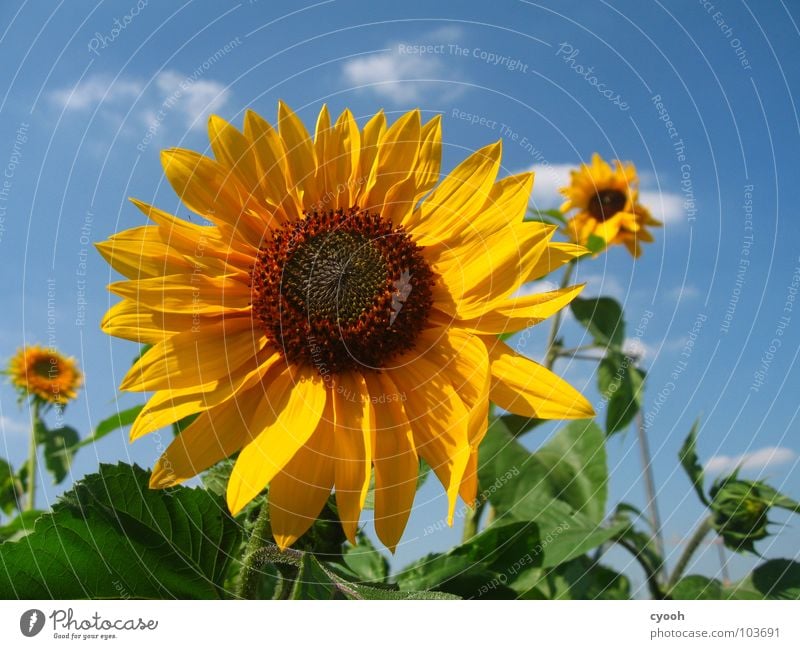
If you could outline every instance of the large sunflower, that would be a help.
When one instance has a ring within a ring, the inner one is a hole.
[[[44,403],[63,406],[69,401],[75,399],[82,382],[82,376],[74,358],[64,356],[55,350],[36,345],[31,345],[19,349],[11,359],[7,371],[13,385],[22,395],[30,395]]]
[[[647,228],[660,226],[661,222],[652,217],[648,209],[638,202],[638,176],[634,165],[616,160],[614,169],[595,152],[590,165],[582,164],[578,170],[571,172],[571,184],[559,190],[567,198],[560,210],[565,213],[575,209],[580,211],[571,218],[566,227],[566,234],[574,241],[583,245],[588,244],[590,236],[594,235],[604,240],[606,246],[624,244],[635,258],[641,255],[641,242],[652,242],[653,238]]]
[[[403,115],[389,127],[382,111],[360,128],[346,109],[332,126],[326,106],[320,112],[313,139],[293,112],[281,102],[277,130],[252,111],[245,115],[243,133],[215,115],[208,124],[214,159],[180,148],[163,152],[164,173],[186,206],[211,224],[196,225],[134,200],[153,223],[115,235],[97,247],[111,265],[129,279],[109,286],[123,300],[108,312],[101,327],[112,335],[152,345],[123,380],[122,389],[155,392],[132,427],[132,440],[192,414],[200,414],[171,444],[153,469],[151,487],[164,488],[180,482],[239,451],[227,488],[228,507],[235,515],[269,484],[270,521],[277,544],[286,548],[305,532],[318,515],[333,489],[344,530],[353,541],[374,468],[376,533],[390,549],[397,547],[415,496],[420,457],[431,466],[446,490],[451,524],[458,494],[469,504],[476,498],[477,448],[486,431],[489,400],[510,411],[542,418],[586,418],[594,413],[581,394],[546,369],[511,350],[497,336],[534,325],[568,304],[581,287],[514,298],[522,282],[543,276],[585,251],[574,244],[551,243],[552,227],[523,221],[532,185],[532,173],[496,179],[502,154],[500,141],[475,152],[440,182],[441,117],[422,123],[418,109]]]

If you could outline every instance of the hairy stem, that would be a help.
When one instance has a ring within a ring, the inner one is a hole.
[[[260,567],[263,561],[263,552],[269,541],[271,534],[271,529],[269,517],[269,507],[265,501],[262,505],[245,549],[237,597],[244,599],[257,599],[259,579],[261,574]]]
[[[640,455],[643,471],[644,484],[646,493],[647,505],[653,535],[653,540],[657,551],[661,557],[665,557],[665,551],[661,520],[656,498],[656,489],[652,466],[652,462],[643,413],[639,410],[636,416],[636,427],[640,450]]]
[[[667,583],[667,591],[672,590],[682,576],[692,557],[707,535],[713,528],[713,517],[707,516],[698,526],[688,541]]]
[[[559,310],[553,316],[547,344],[547,348],[545,360],[545,366],[551,371],[559,354],[556,346],[556,342],[562,319],[563,310]],[[573,259],[564,267],[564,272],[560,286],[561,289],[566,288],[570,282],[575,265],[575,260]]]

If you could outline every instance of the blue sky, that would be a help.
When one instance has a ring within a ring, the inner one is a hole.
[[[158,151],[171,145],[207,150],[206,118],[213,111],[239,124],[247,107],[274,119],[278,99],[286,100],[312,125],[323,102],[336,112],[348,106],[362,121],[383,106],[391,117],[418,106],[427,116],[443,113],[445,169],[488,142],[503,138],[503,174],[535,168],[534,203],[544,208],[559,204],[556,191],[573,165],[598,153],[635,162],[642,177],[643,199],[666,224],[638,262],[616,249],[579,269],[588,295],[610,294],[625,303],[631,346],[644,353],[650,381],[645,403],[668,550],[679,553],[681,539],[703,513],[676,461],[677,450],[696,417],[703,415],[698,451],[716,472],[743,462],[746,476],[763,476],[792,496],[800,497],[798,422],[800,306],[786,307],[800,262],[796,165],[800,128],[794,97],[798,87],[798,10],[778,2],[540,2],[385,3],[332,1],[305,5],[290,2],[190,3],[122,0],[115,3],[1,3],[0,156],[5,184],[0,181],[0,248],[6,280],[0,293],[0,357],[7,358],[21,343],[50,342],[78,358],[88,378],[84,391],[67,412],[67,422],[86,432],[116,408],[137,403],[130,395],[117,402],[115,387],[137,350],[134,345],[109,339],[97,326],[110,301],[104,286],[115,277],[89,244],[144,220],[126,198],[130,195],[186,215],[162,175]],[[461,530],[425,532],[442,518],[446,504],[433,482],[422,488],[397,563],[452,545]],[[638,448],[630,431],[610,441],[611,499],[643,504]],[[73,467],[75,478],[94,469],[99,461],[125,460],[151,466],[160,451],[156,436],[129,445],[122,433],[80,452]],[[0,389],[2,454],[18,465],[27,453],[27,418],[7,385]],[[798,524],[777,513],[775,520],[789,522],[777,537],[759,545],[766,557],[796,556],[800,543]],[[576,361],[556,368],[597,403],[592,363]],[[525,340],[524,352],[541,359],[547,332],[541,327]],[[713,573],[719,566],[715,548],[700,557],[699,569]],[[753,560],[734,556],[729,565],[734,577],[743,573]],[[582,331],[568,317],[564,335],[580,345]],[[555,427],[551,426],[525,439],[535,449]],[[56,320],[48,331],[48,290]],[[621,568],[630,560],[615,552],[609,557]],[[47,487],[41,498],[51,500],[60,490]],[[638,338],[632,331],[652,312]]]

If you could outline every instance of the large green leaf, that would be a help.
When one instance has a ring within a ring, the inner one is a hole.
[[[27,510],[21,512],[14,518],[4,525],[0,526],[0,543],[17,541],[33,531],[34,527],[34,522],[45,512],[38,510]]]
[[[575,317],[592,335],[596,344],[605,347],[621,350],[625,337],[625,326],[622,307],[616,300],[608,297],[598,298],[576,298],[569,304]]]
[[[73,427],[64,426],[59,428],[47,431],[44,446],[44,456],[46,469],[53,475],[54,483],[59,484],[65,479],[68,474],[76,447],[80,439],[80,435]]]
[[[357,545],[351,545],[345,551],[343,556],[345,564],[363,581],[379,583],[386,581],[389,569],[388,561],[372,544],[364,534],[360,532]]]
[[[536,520],[537,513],[548,507],[554,499],[561,499],[588,520],[597,523],[603,520],[607,496],[607,463],[604,434],[594,423],[585,421],[572,422],[560,431],[536,453],[529,453],[508,431],[501,420],[492,423],[480,448],[479,477],[482,490],[486,494],[500,516],[508,514],[519,520]]]
[[[530,571],[514,583],[514,587],[520,594],[520,599],[568,599],[589,600],[600,599],[621,600],[630,599],[630,582],[626,576],[602,565],[598,564],[584,555],[552,569],[535,569]]]
[[[696,420],[692,427],[679,452],[679,459],[681,464],[688,476],[699,498],[706,505],[710,504],[704,492],[704,473],[698,457],[696,449],[697,433],[699,425],[699,420]]]
[[[48,599],[119,598],[219,598],[224,595],[223,584],[231,552],[239,540],[239,527],[229,515],[223,501],[204,490],[180,487],[167,491],[155,491],[148,488],[149,474],[136,465],[101,465],[100,471],[81,480],[57,502],[51,513],[42,516],[36,521],[33,532],[19,542],[0,544],[0,598]]]
[[[641,407],[643,396],[643,388],[644,372],[633,365],[633,360],[620,352],[610,351],[598,366],[598,387],[606,402],[606,432],[609,436],[626,428]]]

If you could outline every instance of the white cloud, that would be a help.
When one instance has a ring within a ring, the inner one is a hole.
[[[135,78],[119,78],[115,81],[105,75],[93,75],[74,85],[52,91],[49,95],[50,101],[55,105],[72,112],[87,112],[101,105],[104,116],[114,121],[120,121],[134,99],[137,103],[136,119],[146,126],[159,125],[171,111],[175,111],[190,129],[205,129],[208,114],[219,111],[230,99],[230,89],[220,82],[208,79],[200,79],[182,74],[174,70],[164,70],[156,76],[149,86],[145,81]]]
[[[191,78],[172,70],[165,70],[156,77],[156,85],[162,95],[162,102],[165,106],[173,105],[183,114],[187,127],[204,129],[206,125],[206,117],[210,114],[216,112],[228,102],[230,95],[230,89],[217,81],[202,79],[192,82]]]
[[[639,338],[626,338],[623,343],[623,352],[628,355],[640,361],[651,358],[653,354],[653,349]]]
[[[130,100],[140,95],[144,85],[140,81],[126,78],[119,78],[115,80],[105,75],[92,75],[72,86],[55,90],[48,94],[51,102],[66,110],[81,111],[91,109],[102,103],[111,105]]]
[[[684,219],[683,198],[678,194],[654,190],[640,191],[640,202],[650,210],[654,217],[668,224],[680,222]]]
[[[536,208],[544,210],[558,208],[564,200],[558,189],[569,184],[570,180],[570,171],[575,169],[577,165],[564,163],[560,164],[537,164],[527,170],[535,173],[534,184],[531,201]]]
[[[678,302],[696,299],[702,295],[700,289],[695,286],[686,284],[687,285],[677,286],[667,291],[666,296],[670,299]]]
[[[393,42],[386,47],[388,51],[354,58],[345,62],[342,69],[345,81],[353,86],[366,88],[396,104],[413,104],[436,97],[441,100],[450,100],[464,92],[464,86],[442,83],[437,80],[451,81],[455,78],[454,66],[448,64],[449,50],[448,45],[461,38],[462,32],[458,27],[451,26],[432,31],[415,37],[413,43]],[[442,53],[412,54],[407,51],[410,45],[443,45]]]
[[[30,426],[29,424],[12,419],[4,415],[0,415],[0,432],[4,436],[9,436],[19,434],[27,434],[30,430]]]
[[[706,464],[705,469],[710,472],[717,473],[730,472],[739,467],[752,470],[763,470],[769,467],[793,462],[798,458],[798,454],[789,448],[781,447],[766,447],[736,456],[718,455],[711,458]]]

